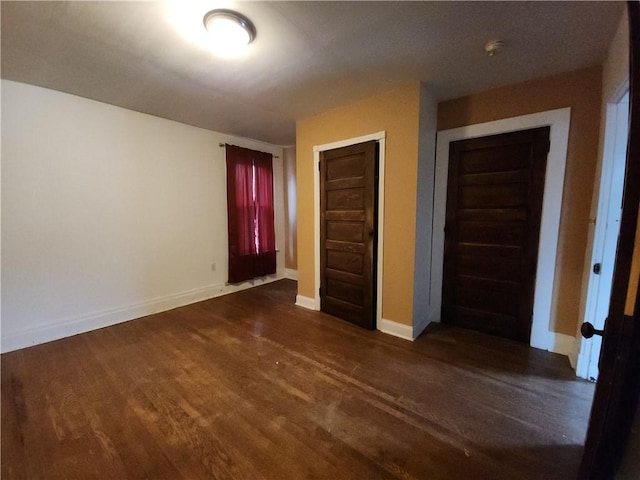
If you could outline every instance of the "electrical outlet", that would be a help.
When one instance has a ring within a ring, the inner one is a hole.
[[[211,266],[211,270],[215,272],[216,270],[216,263],[212,263]]]

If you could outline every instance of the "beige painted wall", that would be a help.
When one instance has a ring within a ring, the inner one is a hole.
[[[314,234],[314,194],[313,147],[382,131],[386,131],[386,150],[384,236],[383,318],[407,325],[412,325],[415,233],[416,184],[417,180],[420,82],[413,83],[373,97],[336,109],[297,122],[296,150],[297,154],[298,234],[298,295],[313,298],[318,287],[315,283]]]
[[[283,149],[284,198],[285,204],[285,269],[297,270],[297,219],[296,200],[297,196],[296,179],[296,148],[295,147],[287,147]]]
[[[572,107],[568,150],[556,269],[556,283],[554,287],[553,312],[550,322],[552,331],[575,336],[578,322],[583,268],[586,251],[590,209],[597,161],[602,95],[602,67],[593,67],[493,89],[488,91],[440,103],[438,110],[438,130],[443,130],[538,112],[566,107]]]

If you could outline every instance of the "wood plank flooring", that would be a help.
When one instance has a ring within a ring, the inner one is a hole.
[[[144,479],[381,479],[575,479],[593,393],[593,385],[575,378],[566,358],[507,341],[452,327],[432,328],[414,343],[362,329],[326,315],[294,306],[296,283],[286,280],[50,343],[2,355],[1,470],[3,479],[57,478]]]

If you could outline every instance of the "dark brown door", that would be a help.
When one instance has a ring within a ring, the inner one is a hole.
[[[450,145],[446,222],[442,318],[444,322],[528,343],[530,336],[546,160],[549,146],[549,126],[534,129],[454,142]]]
[[[578,478],[582,480],[606,480],[615,478],[625,451],[629,454],[628,438],[634,415],[638,415],[640,399],[640,293],[637,288],[640,262],[640,218],[639,214],[640,192],[640,5],[637,0],[628,2],[630,41],[630,121],[622,212],[609,311],[603,332],[595,332],[603,335],[598,377],[580,472]],[[583,334],[593,334],[583,326]]]
[[[376,233],[377,141],[364,143],[322,152],[320,164],[320,179],[321,200],[320,207],[321,231],[320,248],[321,286],[320,290],[321,310],[332,315],[369,329],[375,328],[375,277],[376,266],[375,257]]]

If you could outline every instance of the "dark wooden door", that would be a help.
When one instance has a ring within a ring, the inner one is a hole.
[[[322,152],[320,164],[320,183],[321,195],[320,210],[321,228],[320,248],[321,286],[320,290],[321,310],[332,315],[369,329],[375,328],[376,229],[377,141],[364,143]]]
[[[582,461],[578,478],[582,480],[607,480],[615,477],[625,450],[630,450],[627,444],[634,415],[639,411],[640,393],[640,295],[637,287],[639,276],[637,268],[640,264],[640,218],[639,214],[640,192],[640,5],[637,0],[628,2],[630,40],[630,108],[629,131],[623,205],[608,318],[605,323],[598,377]]]
[[[547,153],[549,148],[549,126],[534,129],[454,142],[450,145],[449,171],[447,197],[442,317],[444,322],[528,343],[530,338],[538,247]]]

